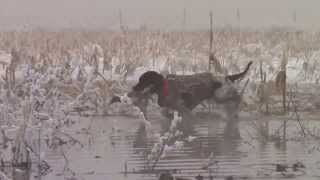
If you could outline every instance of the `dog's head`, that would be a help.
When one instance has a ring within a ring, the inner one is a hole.
[[[149,71],[147,72],[146,72],[140,76],[139,81],[126,96],[130,98],[133,104],[138,105],[136,104],[141,104],[141,102],[145,99],[149,99],[152,95],[156,93],[159,94],[161,91],[163,84],[164,77],[160,74],[154,71]],[[111,99],[110,104],[112,104],[118,102],[122,102],[124,101],[120,98],[122,97],[115,96]]]
[[[148,71],[146,72],[140,76],[139,81],[133,88],[133,91],[136,92],[143,92],[147,93],[152,94],[160,92],[164,78],[160,73],[153,71]]]

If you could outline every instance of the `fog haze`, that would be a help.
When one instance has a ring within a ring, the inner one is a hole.
[[[142,24],[146,24],[150,27],[165,29],[182,29],[183,19],[183,9],[186,8],[186,29],[203,29],[208,27],[208,15],[210,10],[213,10],[214,20],[214,25],[219,26],[230,25],[255,28],[273,26],[271,25],[290,26],[294,26],[305,28],[320,28],[320,22],[319,24],[320,14],[319,10],[320,1],[316,0],[234,0],[0,0],[0,22],[1,28],[43,27],[50,28],[68,28],[72,27],[93,28],[106,28],[115,29],[119,27],[119,12],[121,11],[123,23],[131,27],[137,27]],[[237,20],[236,11],[238,7],[240,14],[240,22]],[[296,23],[294,23],[293,13],[296,12]]]

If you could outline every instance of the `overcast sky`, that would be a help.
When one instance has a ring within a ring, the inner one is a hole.
[[[237,25],[236,9],[239,8],[241,26],[258,27],[276,25],[293,25],[293,12],[296,11],[297,17],[297,26],[308,28],[320,28],[320,0],[0,0],[0,28],[32,26],[55,27],[82,27],[87,28],[94,27],[117,28],[119,25],[119,11],[121,10],[124,24],[131,26],[138,26],[142,24],[164,29],[176,29],[182,27],[183,9],[186,8],[186,25],[187,29],[203,29],[208,27],[209,17],[209,10],[213,11],[215,25]]]

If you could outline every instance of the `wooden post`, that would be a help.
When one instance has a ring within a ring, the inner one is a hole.
[[[38,146],[39,150],[38,155],[38,164],[39,162],[38,169],[38,179],[41,180],[41,122],[40,124],[38,134]]]
[[[212,11],[210,11],[210,41],[209,56],[208,71],[211,72],[211,66],[213,62],[213,54],[212,50],[213,46],[213,18]]]
[[[294,10],[293,15],[292,19],[293,17],[293,21],[294,25],[296,25],[297,19],[297,15],[296,10]]]
[[[183,11],[183,15],[182,28],[183,32],[187,31],[186,30],[186,8],[184,8]]]
[[[155,67],[155,57],[154,48],[152,51],[152,65],[154,72],[156,70]]]
[[[282,94],[283,98],[283,110],[285,114],[286,112],[286,88],[287,90],[286,83],[286,76],[284,76],[284,83],[285,81]],[[285,72],[286,74],[286,71]]]
[[[282,68],[281,66],[283,73],[283,79],[281,80],[283,80],[282,84],[283,83],[282,93],[283,103],[282,101],[283,105],[283,112],[285,115],[287,111],[286,104],[286,98],[287,94],[286,91],[287,87],[286,80],[286,65],[288,61],[287,56],[287,49],[285,49],[283,53]],[[284,120],[283,127],[283,141],[286,142],[286,134],[287,120]]]
[[[238,31],[239,34],[238,41],[239,46],[241,42],[241,28],[240,21],[241,19],[240,12],[239,8],[237,8],[236,13],[238,24],[238,29],[239,33]]]
[[[186,8],[184,8],[183,11],[182,25],[181,40],[184,41],[184,36],[186,29]]]
[[[123,25],[122,14],[121,8],[119,11],[119,23],[120,31],[124,30],[123,29]]]
[[[286,49],[283,53],[283,57],[282,68],[281,66],[283,73],[282,81],[283,85],[282,91],[283,101],[283,112],[286,113],[286,91],[287,87],[285,86],[287,86],[286,81],[286,65],[288,60],[287,59],[287,55],[286,51],[287,51]]]
[[[213,45],[213,15],[211,10],[210,12],[210,39],[209,54],[208,70],[210,73],[211,71],[211,67],[213,63],[214,59],[214,55],[212,51]],[[211,114],[212,110],[212,105],[210,101],[208,101],[209,111]]]
[[[283,111],[285,115],[287,110],[286,105],[286,88],[287,90],[286,83],[286,70],[284,70],[284,75],[285,73],[284,80],[284,85],[282,93],[283,99]],[[284,120],[283,129],[283,139],[285,143],[286,140],[286,134],[287,120]]]

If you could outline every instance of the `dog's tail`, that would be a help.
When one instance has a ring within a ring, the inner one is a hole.
[[[237,74],[231,75],[226,76],[226,78],[232,82],[237,81],[235,80],[241,79],[245,76],[253,62],[251,60],[247,65],[246,69],[242,72]]]

